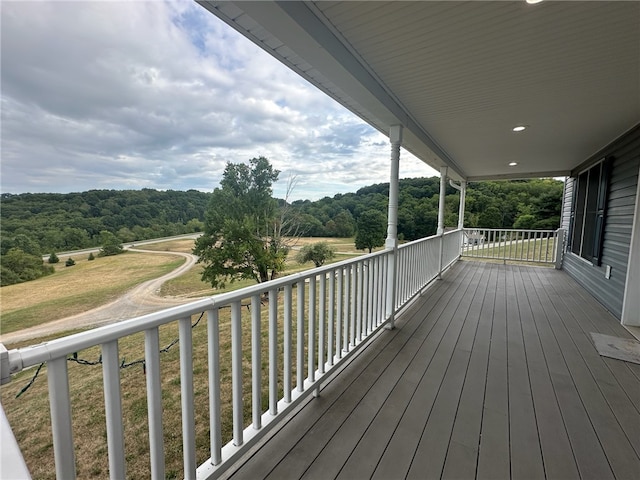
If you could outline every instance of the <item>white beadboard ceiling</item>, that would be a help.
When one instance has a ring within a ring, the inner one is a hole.
[[[603,147],[640,122],[640,1],[546,1],[533,6],[522,1],[461,1],[233,2],[204,1],[199,3],[385,134],[393,124],[405,125],[404,147],[435,169],[448,164],[452,177],[472,180],[566,175]],[[524,132],[514,133],[510,129],[519,123],[529,126]]]

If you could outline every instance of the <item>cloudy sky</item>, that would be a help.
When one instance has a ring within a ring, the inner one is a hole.
[[[218,185],[226,162],[245,162],[253,157],[266,156],[281,173],[274,194],[283,197],[288,177],[298,180],[292,198],[314,199],[357,190],[361,186],[388,181],[390,146],[383,136],[192,1],[137,1],[133,2],[85,1],[1,1],[1,138],[0,190],[4,193],[82,191],[92,189],[136,189],[145,188],[210,191]],[[403,151],[401,177],[430,176],[436,172]]]

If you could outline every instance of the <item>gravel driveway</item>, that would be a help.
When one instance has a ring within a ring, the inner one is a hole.
[[[192,302],[195,298],[167,297],[160,297],[158,294],[163,283],[168,280],[179,276],[191,269],[195,264],[198,257],[188,253],[148,250],[128,248],[132,251],[152,254],[177,255],[186,258],[186,262],[175,270],[158,278],[147,281],[133,288],[114,301],[83,313],[14,332],[0,336],[0,343],[14,343],[34,339],[72,329],[100,326],[132,318],[174,306]]]

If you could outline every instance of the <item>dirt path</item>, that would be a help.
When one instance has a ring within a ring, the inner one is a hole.
[[[186,272],[194,266],[198,257],[188,253],[148,250],[128,248],[132,251],[153,254],[169,254],[181,256],[186,258],[186,262],[175,270],[158,278],[147,281],[133,288],[114,301],[86,312],[0,336],[0,343],[14,343],[38,338],[67,330],[105,325],[132,318],[174,306],[192,302],[195,298],[167,297],[160,297],[158,293],[163,283],[168,280],[179,276]]]

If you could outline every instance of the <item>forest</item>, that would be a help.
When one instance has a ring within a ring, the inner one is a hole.
[[[465,227],[540,229],[555,229],[559,227],[563,181],[550,179],[510,181],[488,181],[468,184],[465,205]],[[389,183],[382,183],[362,188],[355,193],[341,194],[315,201],[295,201],[292,205],[298,213],[304,231],[309,236],[349,237],[354,235],[357,220],[364,211],[373,209],[387,214]],[[435,234],[437,227],[440,177],[401,179],[399,183],[398,235],[401,240],[412,240]],[[445,203],[445,227],[457,227],[458,219],[459,192],[447,184]]]
[[[1,285],[29,280],[47,273],[40,258],[51,253],[100,246],[106,232],[115,235],[122,243],[202,231],[207,207],[212,194],[198,191],[162,191],[144,189],[140,190],[93,190],[85,192],[64,194],[44,193],[4,194],[0,195]],[[554,229],[559,227],[563,182],[550,179],[513,181],[489,181],[468,184],[465,213],[465,227],[500,228]],[[361,188],[355,193],[339,194],[316,201],[298,200],[286,205],[288,212],[299,225],[298,231],[304,236],[323,237],[351,237],[355,235],[357,221],[364,212],[374,210],[387,214],[389,183],[382,183]],[[398,233],[401,240],[412,240],[436,233],[439,196],[439,177],[400,179],[398,218]],[[459,192],[447,185],[445,226],[455,227],[458,221]],[[11,273],[21,266],[29,265],[28,273],[16,276]],[[285,207],[285,201],[279,200],[280,207]]]

